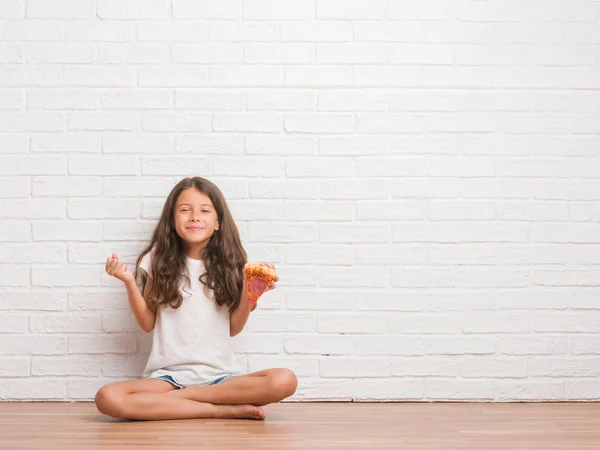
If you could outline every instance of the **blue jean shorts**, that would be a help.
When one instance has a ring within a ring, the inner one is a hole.
[[[185,388],[185,386],[176,381],[172,376],[168,375],[164,375],[160,376],[151,378],[153,379],[157,379],[166,381],[170,383],[174,386],[179,389],[181,389]],[[215,385],[227,380],[235,376],[236,375],[225,375],[223,376],[218,378],[212,381],[209,385]]]

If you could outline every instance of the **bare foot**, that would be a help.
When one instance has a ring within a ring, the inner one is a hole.
[[[264,411],[259,406],[249,405],[215,405],[217,409],[215,418],[249,419],[264,420],[265,416]]]

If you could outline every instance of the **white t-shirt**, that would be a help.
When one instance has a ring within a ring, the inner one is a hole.
[[[199,277],[204,271],[203,261],[186,257],[191,288],[184,279],[181,290],[183,301],[180,307],[175,309],[169,306],[158,308],[153,334],[152,349],[142,376],[146,378],[153,378],[169,374],[177,382],[186,386],[204,386],[225,375],[239,375],[240,371],[231,345],[230,328],[230,314],[227,305],[219,306],[211,296],[207,296]],[[151,276],[151,251],[140,260],[140,267]]]

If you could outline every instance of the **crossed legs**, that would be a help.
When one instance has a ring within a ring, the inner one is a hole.
[[[264,419],[264,413],[260,406],[276,402],[293,395],[297,386],[296,374],[287,369],[269,369],[232,378],[216,385],[201,387],[192,387],[179,390],[169,383],[162,380],[146,379],[114,383],[102,387],[95,396],[96,406],[101,413],[114,417],[138,420],[155,420],[197,418],[233,418]]]

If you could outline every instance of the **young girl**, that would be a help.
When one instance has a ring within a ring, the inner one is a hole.
[[[247,255],[242,246],[238,231],[225,200],[218,187],[206,179],[195,177],[182,179],[170,192],[150,242],[138,257],[135,274],[113,254],[106,262],[106,272],[125,283],[131,309],[141,328],[148,332],[154,330],[152,348],[142,379],[109,384],[99,390],[95,398],[98,411],[113,417],[144,420],[195,418],[239,418],[264,419],[264,413],[260,406],[279,401],[295,393],[297,382],[295,374],[289,369],[271,369],[242,375],[236,365],[230,338],[243,330],[251,310],[247,295],[246,280]],[[273,268],[270,264],[260,263]]]

